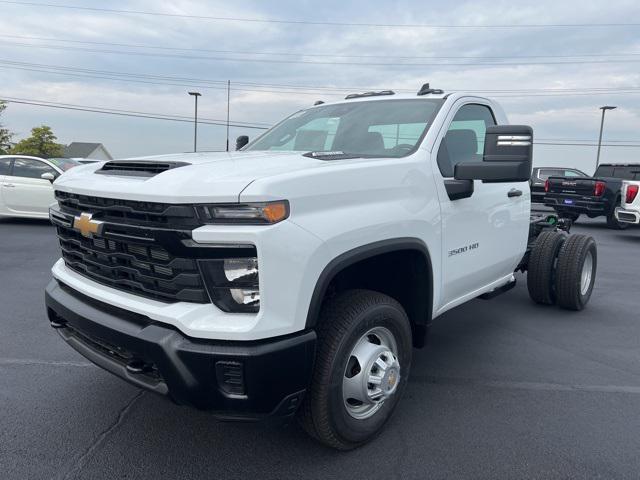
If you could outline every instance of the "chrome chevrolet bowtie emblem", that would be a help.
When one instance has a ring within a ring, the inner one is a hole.
[[[92,220],[92,214],[88,213],[81,213],[80,217],[74,217],[73,228],[81,233],[85,237],[90,238],[101,233],[103,225],[102,221]]]

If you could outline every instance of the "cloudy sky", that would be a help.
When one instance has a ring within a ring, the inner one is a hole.
[[[25,2],[0,0],[0,97],[20,102],[60,104],[73,108],[136,112],[186,120],[193,116],[193,99],[186,94],[190,89],[200,91],[199,116],[213,123],[226,117],[226,81],[231,80],[231,122],[264,126],[316,101],[338,99],[348,93],[375,88],[414,92],[426,81],[443,90],[478,90],[499,99],[512,122],[533,125],[537,141],[555,145],[536,145],[535,164],[570,165],[592,172],[596,154],[595,146],[554,144],[597,143],[601,105],[616,105],[619,109],[607,113],[602,161],[640,161],[640,9],[638,0],[589,2],[571,0],[526,2],[478,0],[468,2],[404,1],[293,1],[261,2],[245,0],[226,2],[180,0],[132,1],[54,0]],[[193,124],[11,103],[1,121],[22,139],[34,125],[49,124],[63,144],[73,141],[102,142],[116,157],[186,151],[192,147]],[[199,150],[223,150],[226,128],[208,123],[199,129]],[[253,137],[262,130],[232,127],[231,138],[243,133]]]

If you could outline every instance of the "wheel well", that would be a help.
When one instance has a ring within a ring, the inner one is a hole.
[[[325,269],[314,292],[307,321],[308,328],[314,326],[319,316],[320,307],[325,300],[347,290],[359,288],[383,293],[397,300],[404,308],[411,323],[414,346],[419,347],[424,345],[432,313],[433,286],[431,262],[426,246],[421,242],[418,244],[389,246],[381,249],[374,246],[365,250],[368,254],[356,251],[353,255],[346,254],[337,259]]]

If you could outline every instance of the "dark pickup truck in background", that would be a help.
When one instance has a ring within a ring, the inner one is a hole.
[[[576,178],[558,177],[553,176],[548,178],[545,183],[545,193],[544,201],[545,205],[554,208],[560,217],[576,220],[579,215],[584,214],[591,218],[606,216],[608,228],[621,229],[627,228],[628,224],[619,222],[615,215],[615,208],[620,205],[622,180],[640,180],[640,164],[602,164],[597,169],[593,177],[580,177]]]
[[[532,170],[530,182],[531,194],[531,201],[534,203],[544,203],[545,191],[545,182],[550,177],[568,177],[572,178],[579,177],[588,177],[587,174],[577,169],[561,167],[537,167]]]

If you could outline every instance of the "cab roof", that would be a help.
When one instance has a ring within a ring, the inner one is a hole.
[[[449,99],[456,100],[462,97],[473,97],[486,99],[486,97],[473,93],[468,93],[463,91],[459,92],[445,92],[439,91],[439,93],[432,93],[421,95],[406,93],[387,93],[375,92],[372,94],[352,94],[348,95],[342,100],[324,102],[319,100],[314,106],[318,106],[359,102],[384,101],[405,99],[420,100],[444,100]]]

